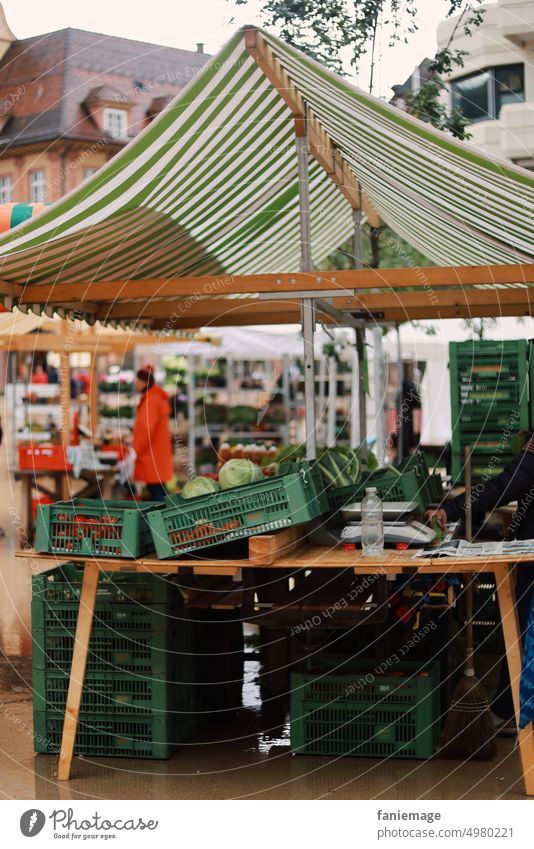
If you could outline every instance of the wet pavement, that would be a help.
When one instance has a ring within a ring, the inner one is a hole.
[[[168,761],[152,760],[75,758],[71,782],[56,782],[57,757],[33,754],[30,616],[31,562],[14,558],[18,488],[9,481],[3,455],[0,461],[0,485],[6,497],[0,504],[0,525],[7,533],[0,543],[0,791],[4,799],[238,799],[524,799],[519,762],[514,740],[499,740],[497,758],[491,764],[390,759],[334,758],[290,755],[289,747],[289,724],[286,704],[274,700],[262,706],[258,683],[259,661],[255,651],[246,655],[242,708],[228,719],[209,722],[188,745],[183,745]]]

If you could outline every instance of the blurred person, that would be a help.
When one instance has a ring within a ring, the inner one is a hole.
[[[37,365],[34,370],[31,380],[32,384],[48,384],[49,382],[48,376],[42,365]]]
[[[389,464],[393,464],[396,462],[398,455],[398,437],[395,432],[391,432],[386,441],[385,449]]]
[[[155,383],[153,366],[149,365],[138,370],[136,378],[136,391],[141,394],[133,431],[133,447],[136,453],[134,478],[146,484],[150,499],[156,501],[163,500],[167,492],[164,484],[173,477],[173,461],[171,435],[169,426],[170,410],[169,395]]]

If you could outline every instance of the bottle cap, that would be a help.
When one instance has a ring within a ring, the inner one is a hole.
[[[375,487],[369,487],[371,488],[366,488],[366,494],[374,494],[377,492],[377,488]]]
[[[356,545],[352,543],[347,543],[343,544],[343,549],[346,551],[351,551],[356,550]]]

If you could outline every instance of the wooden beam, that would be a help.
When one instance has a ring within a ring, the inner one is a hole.
[[[496,316],[504,306],[512,306],[523,311],[534,304],[534,288],[487,289],[473,289],[468,292],[464,289],[428,292],[424,290],[402,292],[362,293],[352,296],[330,298],[329,304],[340,311],[378,313],[393,310],[403,312],[408,319],[412,308],[427,310],[431,317],[439,317],[442,308],[456,308],[465,309],[475,314],[479,307],[493,308]],[[120,304],[106,309],[100,318],[126,319],[138,314],[142,318],[167,318],[170,326],[176,326],[179,321],[196,324],[203,324],[209,320],[228,316],[230,320],[267,313],[276,314],[283,323],[286,314],[294,312],[300,308],[300,300],[297,295],[295,299],[262,301],[257,299],[206,299],[191,303],[186,299],[181,301],[157,301],[144,304]]]
[[[321,290],[322,288],[361,289],[393,289],[403,287],[431,289],[435,287],[504,284],[534,284],[534,264],[509,265],[360,269],[289,273],[234,276],[209,276],[168,279],[106,281],[48,285],[34,284],[26,286],[21,297],[21,302],[26,304],[47,302],[52,303],[77,301],[85,306],[86,301],[99,303],[101,312],[103,302],[119,303],[125,300],[140,299],[146,300],[157,297],[175,297],[229,295],[253,293]]]
[[[315,114],[306,104],[297,87],[290,77],[288,73],[258,30],[252,27],[244,29],[245,45],[250,54],[285,102],[298,121],[308,119],[310,153],[323,168],[340,190],[353,208],[362,208],[372,226],[379,226],[380,219],[369,198],[361,190],[358,179],[348,162],[344,158]]]
[[[98,354],[126,352],[139,345],[148,346],[160,344],[162,341],[174,342],[191,341],[190,339],[180,335],[166,337],[163,341],[160,335],[152,333],[139,333],[121,334],[106,333],[91,335],[30,334],[12,335],[8,334],[0,335],[0,350],[26,352],[55,351],[59,352],[68,344],[70,352],[93,352]],[[197,328],[190,328],[183,327],[194,334]],[[207,341],[201,338],[197,341]],[[215,345],[217,341],[210,340]]]
[[[21,295],[23,288],[20,284],[4,281],[0,281],[0,294],[18,299]]]
[[[513,304],[505,304],[498,309],[494,306],[477,306],[475,310],[466,306],[436,308],[429,305],[425,307],[411,307],[409,312],[402,308],[381,310],[375,314],[369,313],[358,316],[372,324],[387,322],[404,322],[410,320],[439,320],[453,318],[496,317],[517,316],[529,316],[534,313],[534,309],[525,306]],[[299,324],[301,316],[301,311],[290,308],[282,318],[280,313],[270,311],[269,306],[265,305],[262,310],[256,313],[215,315],[210,318],[206,317],[202,325],[216,331],[216,327],[284,324]],[[164,329],[166,325],[166,320],[154,318],[151,325],[155,329]],[[187,326],[187,322],[177,319],[173,326],[177,329]],[[333,323],[331,318],[321,315],[321,320],[328,324]]]

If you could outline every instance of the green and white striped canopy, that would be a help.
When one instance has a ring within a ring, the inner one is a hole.
[[[79,283],[82,292],[92,281],[294,272],[300,267],[297,161],[292,113],[245,47],[243,34],[240,30],[158,117],[91,179],[40,214],[0,238],[0,280],[11,284],[43,284],[43,298],[36,298],[35,310],[54,305],[52,283]],[[382,219],[407,241],[439,265],[533,263],[534,174],[488,156],[468,144],[461,143],[358,89],[266,32],[261,34],[350,166]],[[311,164],[311,209],[313,261],[318,265],[351,234],[353,225],[350,205],[317,161]]]

